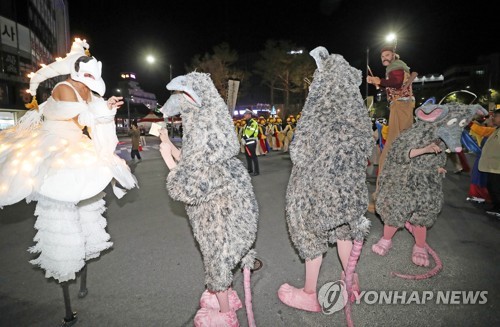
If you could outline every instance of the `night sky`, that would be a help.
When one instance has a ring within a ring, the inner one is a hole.
[[[455,1],[426,0],[412,1],[337,0],[241,1],[197,1],[187,0],[163,2],[167,9],[159,9],[157,1],[117,1],[69,1],[71,39],[77,36],[88,39],[92,55],[103,62],[103,76],[109,88],[113,86],[120,71],[135,71],[143,89],[155,93],[162,103],[168,96],[165,86],[169,77],[169,64],[173,65],[173,77],[185,73],[185,65],[189,63],[194,55],[210,52],[213,46],[226,42],[239,53],[261,51],[267,39],[288,40],[309,50],[321,45],[333,53],[340,53],[354,66],[365,71],[366,47],[370,47],[370,65],[375,74],[381,76],[385,72],[379,61],[379,50],[388,32],[395,32],[398,36],[398,51],[405,62],[420,75],[443,72],[447,68],[456,64],[474,64],[478,56],[500,52],[499,17],[491,7],[493,2],[481,1],[462,3]],[[159,61],[154,68],[147,65],[144,58],[147,53],[152,53]]]

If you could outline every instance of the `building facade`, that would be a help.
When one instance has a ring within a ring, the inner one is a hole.
[[[0,129],[4,129],[15,124],[26,111],[24,104],[30,102],[32,96],[27,92],[29,81],[28,74],[39,69],[40,65],[53,62],[55,57],[64,57],[70,46],[69,19],[68,14],[68,5],[66,0],[1,0],[0,5]],[[40,85],[37,91],[37,98],[40,104],[50,96],[50,91],[58,79],[50,79]]]

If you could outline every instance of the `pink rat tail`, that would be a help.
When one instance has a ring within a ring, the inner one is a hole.
[[[253,311],[252,304],[251,281],[251,271],[254,267],[255,258],[256,254],[255,250],[251,249],[247,254],[242,261],[244,280],[244,285],[245,307],[247,315],[248,325],[250,327],[256,327]]]
[[[425,246],[426,250],[430,253],[436,264],[436,266],[432,269],[426,273],[422,274],[416,275],[403,274],[395,272],[391,272],[391,275],[405,279],[414,280],[421,280],[430,278],[436,275],[441,271],[443,267],[442,262],[436,252],[426,243]],[[413,234],[413,226],[407,221],[405,225],[409,232]]]
[[[346,275],[345,279],[347,291],[348,296],[346,305],[344,309],[347,325],[349,327],[354,327],[353,323],[351,311],[351,300],[354,296],[352,288],[353,284],[353,277],[357,262],[360,256],[361,250],[363,245],[363,241],[354,240],[352,249],[349,258],[346,271]]]

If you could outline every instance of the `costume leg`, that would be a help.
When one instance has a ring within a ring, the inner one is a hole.
[[[29,262],[40,267],[46,271],[45,278],[53,277],[61,283],[70,280],[75,279],[75,273],[81,270],[85,264],[85,241],[79,221],[78,209],[75,204],[71,203],[56,201],[45,197],[39,196],[34,215],[38,216],[35,227],[38,231],[33,240],[38,243],[28,250],[32,253],[40,253],[39,257]]]
[[[310,294],[314,294],[316,293],[317,283],[322,262],[322,256],[318,256],[318,257],[310,260],[306,260],[305,262],[306,270],[306,279],[304,288],[304,292]]]
[[[337,250],[344,272],[347,268],[347,264],[351,253],[352,247],[353,246],[352,241],[348,240],[337,240]]]
[[[427,226],[418,226],[414,225],[407,221],[404,226],[414,235],[416,244],[413,246],[412,255],[412,261],[415,265],[427,267],[430,263],[426,243],[426,236]]]
[[[281,301],[288,306],[302,310],[313,312],[321,312],[321,307],[317,299],[316,293],[317,281],[322,261],[322,256],[320,256],[311,260],[306,260],[306,285],[304,288],[298,289],[286,283],[282,285],[278,291],[278,296]],[[308,287],[307,292],[305,287]]]
[[[28,250],[32,253],[40,253],[39,257],[29,262],[39,266],[46,271],[45,276],[48,278],[53,277],[61,283],[65,307],[65,314],[63,326],[71,326],[76,323],[77,319],[76,313],[72,311],[71,306],[68,287],[68,281],[75,278],[75,273],[81,270],[84,265],[85,252],[84,247],[84,240],[78,220],[78,211],[74,203],[60,202],[42,196],[38,196],[35,214],[38,217],[35,226],[38,231],[34,239],[38,243]]]
[[[68,282],[64,282],[60,284],[62,288],[64,301],[65,305],[65,317],[63,318],[63,322],[61,326],[62,327],[68,327],[74,325],[77,321],[77,313],[72,311],[71,306],[69,292],[68,286]]]
[[[384,234],[382,238],[375,244],[372,245],[372,250],[373,252],[382,256],[385,256],[388,252],[392,246],[392,238],[395,234],[397,231],[397,227],[392,226],[388,225],[384,225]]]
[[[86,286],[87,276],[87,265],[85,265],[82,269],[80,273],[80,289],[78,295],[79,298],[83,298],[88,294],[88,290]]]
[[[85,239],[85,259],[88,260],[99,257],[101,251],[103,251],[111,247],[113,243],[109,241],[111,236],[106,232],[105,228],[107,225],[107,221],[102,215],[106,209],[104,199],[105,193],[102,192],[97,195],[86,200],[82,201],[78,204],[78,210],[80,218],[80,222],[83,235]]]
[[[220,311],[222,313],[224,313],[230,311],[229,301],[228,296],[228,290],[224,290],[226,291],[218,292],[217,291],[216,296],[219,303]]]

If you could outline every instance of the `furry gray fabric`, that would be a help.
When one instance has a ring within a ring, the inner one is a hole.
[[[407,220],[413,225],[430,227],[434,224],[442,207],[443,201],[442,183],[444,177],[436,171],[438,167],[444,167],[446,162],[446,155],[444,151],[447,147],[454,152],[461,147],[461,134],[464,128],[477,113],[484,113],[484,109],[478,105],[466,105],[456,104],[438,105],[432,104],[417,108],[415,112],[418,121],[409,129],[404,131],[395,139],[389,152],[379,179],[379,189],[376,204],[376,210],[385,224],[396,227],[403,227]],[[439,154],[430,153],[421,155],[410,159],[409,154],[411,149],[422,148],[432,143],[437,142],[442,150]]]
[[[251,248],[256,238],[258,215],[258,206],[249,174],[241,161],[237,157],[240,147],[229,112],[225,103],[218,93],[209,75],[201,73],[194,72],[174,79],[169,85],[173,84],[183,91],[200,102],[202,106],[197,106],[186,100],[180,100],[179,106],[184,128],[180,162],[167,176],[167,189],[172,198],[186,203],[186,209],[194,235],[199,245],[203,258],[208,289],[215,291],[224,291],[230,286],[233,276],[232,270],[243,260],[248,265],[248,261],[253,261],[255,254]]]
[[[359,90],[361,79],[361,72],[353,67],[340,55],[334,54],[330,55],[324,47],[318,47],[309,53],[315,58],[318,68],[314,74],[313,81],[290,147],[290,154],[293,166],[286,193],[286,218],[291,239],[302,259],[313,259],[327,251],[329,240],[332,244],[338,240],[363,239],[369,231],[370,221],[364,216],[368,203],[368,192],[366,182],[366,167],[373,145],[371,122]]]

